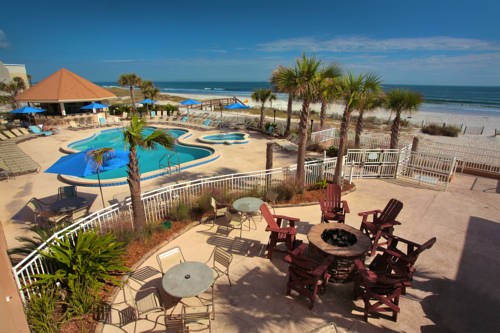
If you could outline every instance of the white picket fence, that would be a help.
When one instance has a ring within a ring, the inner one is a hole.
[[[164,219],[168,216],[169,210],[177,204],[184,203],[190,206],[203,191],[212,188],[223,188],[232,192],[242,192],[251,190],[257,187],[275,186],[295,177],[296,165],[288,167],[210,177],[167,186],[141,194],[148,223]],[[53,243],[57,239],[69,237],[73,240],[78,232],[91,229],[108,230],[126,229],[131,227],[131,205],[129,200],[121,204],[115,204],[95,212],[83,218],[53,235],[35,251],[28,255],[13,268],[15,279],[23,299],[30,296],[30,289],[24,289],[36,281],[34,275],[52,273],[51,269],[43,259],[40,253],[47,249],[48,245]],[[333,178],[337,158],[305,162],[305,185],[311,185],[326,177]]]

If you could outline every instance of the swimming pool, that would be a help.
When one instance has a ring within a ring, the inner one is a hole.
[[[248,134],[244,133],[236,132],[232,132],[234,133],[227,133],[212,135],[205,136],[201,138],[197,139],[200,141],[205,143],[218,144],[239,144],[248,143]]]
[[[155,149],[149,150],[138,147],[137,150],[141,179],[148,179],[160,176],[169,173],[173,170],[180,170],[206,163],[219,157],[215,152],[214,149],[200,145],[195,145],[183,143],[182,140],[191,136],[187,130],[179,129],[164,129],[165,132],[178,139],[173,150],[169,150],[157,144]],[[88,138],[69,144],[67,150],[78,151],[107,147],[113,148],[117,150],[129,149],[125,146],[122,129],[108,129],[97,133]],[[125,184],[127,175],[127,166],[120,168],[100,173],[100,177],[107,186]],[[80,179],[89,180],[89,184],[98,179],[96,175],[91,175]],[[144,129],[143,135],[149,135],[156,129],[152,127],[148,127]]]

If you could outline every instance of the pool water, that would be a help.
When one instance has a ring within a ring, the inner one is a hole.
[[[203,137],[204,139],[217,141],[236,140],[244,140],[245,138],[245,134],[241,133],[232,133],[230,134],[226,134],[212,135]]]
[[[168,161],[170,157],[170,165],[172,166],[199,159],[212,155],[214,151],[210,149],[177,143],[176,143],[173,150],[169,150],[159,145],[155,145],[155,149],[148,150],[138,147],[137,150],[139,167],[141,174],[152,171],[169,167]],[[81,151],[88,149],[92,149],[108,147],[118,150],[128,150],[123,139],[123,129],[112,129],[103,131],[88,139],[83,140],[70,144],[69,147],[76,150]],[[127,177],[127,166],[120,168],[100,173],[101,179],[109,179]],[[187,133],[189,131],[177,129],[169,129],[164,130],[173,137],[177,138]],[[156,129],[152,128],[145,128],[143,132],[144,137],[150,134]],[[97,179],[97,175],[88,175],[85,179]]]

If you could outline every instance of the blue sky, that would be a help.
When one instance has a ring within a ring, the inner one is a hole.
[[[278,64],[289,65],[304,51],[316,55],[326,63],[337,62],[347,71],[362,72],[375,72],[381,75],[385,83],[410,84],[500,85],[500,1],[494,1],[412,1],[272,1],[138,1],[47,1],[10,1],[2,6],[0,14],[0,60],[5,63],[24,63],[37,82],[63,66],[93,81],[115,81],[121,73],[134,72],[145,78],[158,81],[239,81],[264,81]]]

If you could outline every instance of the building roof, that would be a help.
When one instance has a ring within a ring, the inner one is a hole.
[[[79,76],[64,68],[61,69],[15,97],[17,101],[45,102],[48,103],[65,102],[88,101],[95,101],[110,98],[117,98],[114,94],[107,90]]]

